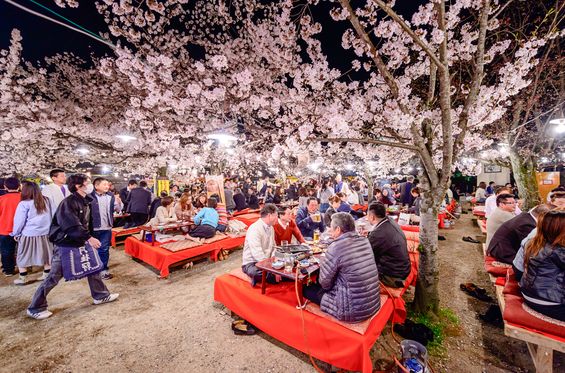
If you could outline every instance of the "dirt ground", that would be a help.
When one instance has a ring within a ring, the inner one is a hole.
[[[175,269],[168,280],[159,280],[151,268],[132,260],[120,248],[111,251],[111,270],[116,277],[107,282],[109,290],[121,293],[118,302],[93,307],[86,280],[60,284],[49,296],[50,309],[55,315],[41,322],[25,317],[25,310],[39,282],[20,287],[11,285],[14,278],[0,278],[0,372],[96,372],[101,371],[124,372],[309,372],[314,371],[305,354],[290,348],[262,333],[252,336],[235,336],[230,329],[231,316],[227,310],[213,301],[213,278],[241,265],[241,251],[234,252],[227,261],[215,263],[200,262],[191,270]],[[485,311],[489,305],[469,297],[458,289],[460,283],[470,281],[487,288],[493,297],[494,291],[483,269],[480,245],[463,242],[461,236],[480,236],[480,231],[472,222],[470,213],[462,216],[455,229],[440,231],[448,240],[440,241],[441,273],[440,287],[442,307],[450,307],[461,320],[462,334],[447,339],[445,357],[432,359],[436,372],[533,372],[534,367],[529,357],[525,343],[504,336],[502,330],[482,324],[476,318],[476,313]],[[375,359],[386,359],[399,349],[387,329],[372,349]],[[554,357],[555,373],[565,369],[564,354]],[[330,371],[329,365],[321,364],[322,368]],[[39,272],[30,276],[36,278]]]

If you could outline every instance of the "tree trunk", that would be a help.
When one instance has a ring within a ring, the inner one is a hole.
[[[430,185],[428,178],[425,176],[420,176],[423,191],[421,195],[422,199],[420,215],[420,244],[419,248],[420,254],[420,261],[417,285],[416,284],[415,305],[416,311],[423,313],[432,313],[437,315],[439,310],[439,295],[438,290],[439,268],[439,262],[437,258],[438,242],[438,208],[443,198],[443,194],[433,192],[442,189]]]
[[[541,203],[536,175],[536,164],[531,156],[525,157],[521,156],[518,152],[511,149],[510,152],[510,157],[512,169],[517,186],[518,187],[519,197],[525,201],[521,210],[528,210]]]

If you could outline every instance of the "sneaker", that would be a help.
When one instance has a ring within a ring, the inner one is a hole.
[[[101,278],[104,280],[109,280],[113,278],[113,275],[107,271],[103,271],[101,274]]]
[[[25,285],[28,281],[28,280],[27,276],[25,276],[19,275],[19,278],[15,280],[14,279],[14,284],[17,285]]]
[[[39,281],[42,281],[46,279],[49,275],[49,273],[47,273],[43,272],[41,278],[40,276]]]
[[[98,305],[115,301],[117,298],[118,300],[119,294],[117,293],[113,293],[115,294],[111,294],[104,298],[99,300],[95,299],[93,301],[94,305]]]
[[[42,320],[47,318],[51,316],[52,314],[53,313],[47,310],[39,312],[34,312],[32,313],[28,308],[27,312],[27,316],[38,320]]]

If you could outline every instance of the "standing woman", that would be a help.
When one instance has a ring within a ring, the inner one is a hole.
[[[32,182],[24,181],[22,185],[21,202],[18,204],[14,218],[14,227],[11,235],[18,241],[17,264],[19,271],[19,278],[13,282],[17,285],[25,285],[28,281],[27,267],[36,266],[41,266],[44,270],[40,280],[44,280],[50,271],[50,265],[53,252],[53,247],[48,238],[52,215],[50,202],[48,198],[43,196],[38,185]]]
[[[329,199],[334,195],[334,191],[333,187],[330,186],[330,180],[328,179],[322,183],[322,186],[319,192],[320,206],[320,212],[325,214],[326,210],[330,207],[330,204]]]

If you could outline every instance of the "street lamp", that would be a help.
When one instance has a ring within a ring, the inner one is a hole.
[[[549,121],[549,124],[554,125],[554,131],[558,134],[560,134],[565,133],[565,118],[556,118]]]

